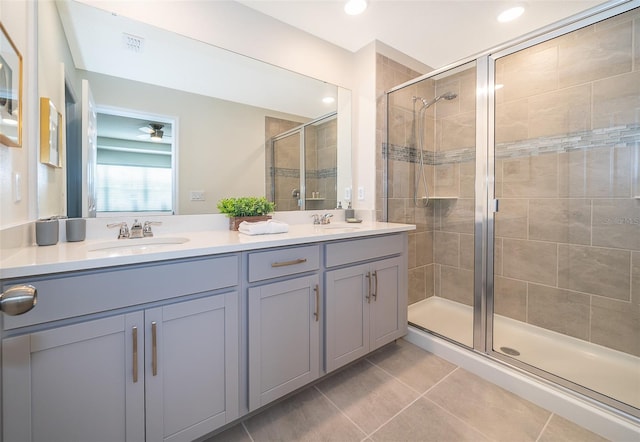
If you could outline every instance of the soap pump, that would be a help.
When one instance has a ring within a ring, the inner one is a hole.
[[[348,205],[347,209],[345,211],[345,219],[347,220],[356,218],[355,217],[354,209],[352,207],[351,202],[349,202]]]

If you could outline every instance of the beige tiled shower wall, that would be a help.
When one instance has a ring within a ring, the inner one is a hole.
[[[293,189],[300,189],[300,177],[299,173],[300,163],[300,138],[297,134],[278,141],[274,153],[271,148],[270,139],[275,136],[283,133],[300,125],[299,122],[270,117],[265,117],[265,126],[266,172],[266,196],[271,196],[276,204],[276,210],[285,211],[298,210],[297,198],[292,197]],[[275,189],[275,195],[272,194]]]
[[[300,190],[300,134],[294,134],[276,141],[275,147],[272,152],[270,142],[271,138],[288,131],[301,125],[301,123],[267,116],[265,120],[266,176],[266,194],[275,200],[277,210],[287,211],[298,210],[298,197],[294,197],[294,190]],[[307,209],[315,210],[322,210],[335,208],[337,204],[336,194],[337,168],[337,118],[326,122],[305,127],[305,135],[306,199]],[[312,198],[312,192],[318,192],[318,198]],[[276,192],[274,196],[272,189]]]
[[[433,295],[433,231],[434,217],[432,208],[417,210],[414,206],[412,197],[414,177],[414,165],[409,158],[388,156],[388,175],[386,181],[383,172],[387,155],[382,153],[391,148],[387,146],[387,129],[389,133],[389,146],[397,146],[405,151],[416,148],[413,114],[413,96],[433,97],[435,92],[433,80],[423,81],[416,85],[397,91],[390,95],[389,114],[387,119],[385,92],[393,87],[423,75],[381,54],[376,55],[376,94],[377,98],[376,149],[376,199],[377,219],[382,220],[382,208],[385,203],[383,190],[386,183],[388,194],[388,221],[415,224],[417,229],[409,234],[408,264],[409,268],[409,303]],[[429,147],[433,152],[433,117],[428,119]]]
[[[306,185],[306,208],[312,210],[325,210],[337,208],[337,118],[326,122],[313,126],[308,126],[305,133]],[[317,196],[314,200],[312,192],[317,192]]]
[[[640,354],[640,14],[638,9],[500,59],[496,65],[496,83],[505,86],[496,92],[496,195],[500,200],[500,210],[496,217],[495,306],[496,313],[631,354]]]
[[[496,217],[495,268],[495,313],[635,355],[640,355],[640,17],[638,9],[500,59],[496,66],[496,83],[504,86],[496,91],[496,127],[495,192],[500,201],[500,210]],[[473,293],[473,246],[475,159],[475,68],[443,78],[425,80],[389,95],[388,126],[382,98],[378,104],[378,208],[383,207],[383,151],[388,157],[388,220],[417,224],[409,242],[410,304],[434,295],[471,305]],[[450,198],[432,199],[426,208],[414,206],[413,193],[417,156],[412,96],[422,96],[428,99],[449,91],[459,94],[455,100],[440,102],[426,114],[425,135],[426,171],[432,195]],[[379,98],[383,91],[420,75],[379,54],[377,62]],[[389,134],[388,145],[384,136],[387,129]]]

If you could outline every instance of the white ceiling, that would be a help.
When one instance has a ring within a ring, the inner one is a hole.
[[[370,0],[367,10],[361,16],[348,16],[343,11],[344,0],[237,0],[242,4],[353,52],[376,40],[394,48],[433,68],[438,68],[488,49],[600,4],[603,0],[526,0],[522,1],[448,0]],[[511,23],[499,24],[496,19],[498,13],[512,5],[525,5],[525,14]]]

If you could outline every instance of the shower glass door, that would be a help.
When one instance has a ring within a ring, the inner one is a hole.
[[[269,171],[271,178],[271,200],[276,203],[276,207],[278,211],[290,211],[299,210],[303,208],[301,199],[304,194],[304,189],[301,189],[301,146],[302,130],[296,130],[271,139],[272,145],[273,165],[271,171]]]
[[[388,178],[388,221],[393,222],[408,222],[416,225],[416,231],[409,234],[409,304],[408,317],[411,324],[469,347],[473,347],[474,309],[474,234],[476,157],[476,61],[452,69],[443,71],[405,87],[401,87],[388,94],[388,138],[385,150]]]
[[[500,202],[494,217],[493,304],[493,355],[547,374],[575,389],[595,392],[599,399],[632,412],[640,407],[640,199],[640,78],[639,35],[640,11],[636,9],[510,53],[496,55],[494,67],[495,108],[495,196]]]
[[[337,198],[337,116],[333,114],[327,117],[319,119],[309,124],[304,126],[305,198],[305,210],[326,210],[335,209],[338,203]]]

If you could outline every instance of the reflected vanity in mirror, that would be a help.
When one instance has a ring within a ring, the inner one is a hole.
[[[151,168],[168,169],[172,201],[169,209],[150,209],[155,213],[196,214],[217,212],[216,201],[228,197],[263,195],[277,203],[277,210],[324,209],[334,208],[351,183],[351,152],[350,91],[262,62],[72,0],[38,3],[39,35],[48,37],[38,41],[40,73],[56,63],[65,66],[57,81],[39,79],[40,94],[47,94],[46,88],[67,89],[67,97],[54,104],[70,114],[81,115],[82,102],[97,113],[96,186],[86,186],[86,160],[76,171],[70,170],[66,179],[71,186],[83,185],[82,204],[68,203],[69,216],[87,216],[88,188],[102,189],[95,196],[100,215],[105,192],[113,194],[115,188],[99,169],[118,164],[122,167],[144,164]],[[171,140],[147,146],[140,145],[141,127],[162,123],[165,134],[171,132]],[[295,128],[303,133],[296,154],[279,150],[275,141]],[[70,117],[64,142],[78,144],[88,135],[82,124]],[[114,115],[135,118],[128,135],[124,130],[106,132],[105,120]],[[81,80],[87,80],[94,103],[90,105],[82,95]],[[275,184],[285,176],[287,192],[275,193]],[[288,155],[297,156],[297,163],[288,158],[284,166],[275,163]],[[82,213],[70,213],[73,206],[81,206]],[[123,205],[133,211],[146,209]],[[45,201],[39,202],[39,207],[52,205]],[[87,155],[85,147],[82,152],[77,155]],[[40,193],[42,199],[51,197]]]

